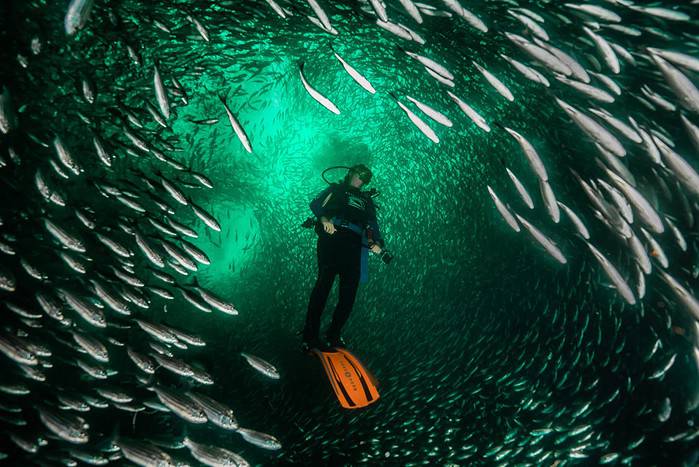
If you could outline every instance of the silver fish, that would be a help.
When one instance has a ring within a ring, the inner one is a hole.
[[[640,145],[643,141],[640,135],[629,126],[619,119],[616,118],[607,111],[603,109],[589,108],[590,112],[604,120],[608,124],[617,130],[630,140]]]
[[[150,356],[154,358],[160,366],[182,376],[189,377],[193,376],[194,373],[190,365],[183,361],[179,359],[165,355],[161,355],[157,353],[151,353]]]
[[[554,223],[559,223],[560,219],[560,213],[555,195],[548,182],[547,181],[539,180],[540,192],[544,201],[546,208]]]
[[[208,33],[208,30],[203,26],[199,20],[194,17],[190,15],[187,15],[187,20],[194,24],[197,31],[204,40],[204,41],[208,42],[210,41],[210,37]]]
[[[173,328],[169,328],[169,331],[177,337],[181,341],[185,342],[190,345],[197,346],[205,346],[207,342],[198,337]]]
[[[148,374],[154,374],[156,369],[155,363],[148,357],[142,354],[135,351],[130,347],[127,346],[127,354],[136,366],[143,371]]]
[[[439,63],[429,58],[416,53],[411,52],[401,48],[402,51],[412,58],[418,61],[422,64],[427,68],[432,70],[448,80],[455,80],[454,75],[445,67]]]
[[[525,203],[530,209],[534,209],[534,204],[532,199],[528,192],[524,186],[510,169],[506,167],[506,171],[508,174],[518,192]]]
[[[285,14],[283,9],[279,5],[278,3],[273,0],[265,0],[269,6],[271,6],[275,13],[276,13],[284,19],[286,19],[286,14]]]
[[[66,205],[65,201],[65,197],[59,192],[49,187],[42,174],[38,168],[34,179],[38,190],[44,199],[57,205],[63,207]]]
[[[628,284],[618,271],[604,255],[596,248],[588,242],[586,243],[596,259],[612,282],[617,290],[629,304],[633,305],[637,302],[634,295]]]
[[[50,317],[60,322],[64,322],[66,319],[62,312],[61,307],[53,297],[47,293],[37,291],[35,295],[37,301],[42,310]]]
[[[333,49],[333,53],[338,60],[342,65],[347,72],[359,85],[370,93],[375,95],[376,91],[369,81],[353,67],[348,63]]]
[[[607,170],[606,172],[616,186],[625,194],[627,199],[637,210],[638,216],[656,233],[660,233],[664,232],[664,227],[661,218],[646,199],[639,192],[620,177],[611,171]]]
[[[449,91],[447,91],[448,95],[456,102],[461,111],[465,113],[474,123],[486,132],[490,132],[490,127],[482,116],[471,107],[458,97]]]
[[[683,68],[696,72],[699,72],[699,59],[690,55],[679,52],[648,47],[647,49],[649,53],[659,56],[668,61]]]
[[[259,357],[243,352],[241,354],[251,366],[266,376],[273,379],[279,379],[280,375],[277,369],[273,365]]]
[[[646,291],[645,277],[644,273],[638,265],[636,266],[637,273],[637,293],[639,300],[643,299],[645,295]]]
[[[58,156],[61,163],[72,172],[76,175],[80,175],[83,171],[83,170],[77,163],[70,153],[66,148],[58,136],[56,136],[53,141],[53,144]]]
[[[626,155],[626,151],[621,143],[605,128],[582,112],[570,105],[560,99],[556,98],[556,101],[577,125],[596,142],[607,149],[615,155],[622,158]]]
[[[210,292],[198,286],[194,288],[200,295],[203,300],[210,305],[215,308],[227,314],[232,315],[237,315],[239,312],[234,305],[223,300],[216,296]]]
[[[199,393],[195,393],[190,391],[185,393],[201,406],[205,412],[209,420],[216,425],[227,430],[236,430],[240,427],[232,410],[227,406],[205,395]]]
[[[195,262],[190,259],[182,250],[171,242],[166,240],[161,240],[160,244],[165,250],[171,258],[181,265],[187,269],[191,271],[197,271],[198,267]]]
[[[170,332],[166,326],[148,322],[138,319],[132,320],[137,323],[139,327],[155,338],[162,342],[173,343],[177,341],[177,337]]]
[[[539,38],[545,41],[549,41],[549,36],[545,29],[536,22],[531,18],[525,15],[520,14],[511,9],[508,9],[507,12],[519,21],[533,34]]]
[[[276,450],[281,449],[282,445],[274,436],[268,434],[253,430],[244,428],[240,428],[236,431],[240,433],[243,438],[250,443],[262,448],[272,450]]]
[[[592,39],[605,62],[609,67],[613,73],[618,74],[620,73],[620,64],[614,50],[608,42],[601,36],[593,32],[585,26],[583,26],[583,31]]]
[[[154,64],[153,82],[157,101],[161,112],[165,119],[170,119],[170,107],[168,99],[166,90],[159,72],[157,60]]]
[[[59,413],[47,407],[38,407],[37,411],[42,422],[51,432],[63,440],[76,444],[86,444],[89,440],[88,430],[89,426],[82,418],[64,413]]]
[[[661,367],[648,377],[649,380],[658,379],[662,379],[667,372],[673,365],[675,361],[677,354],[673,354]]]
[[[175,230],[191,238],[198,238],[198,234],[192,229],[181,223],[176,220],[166,216],[165,218],[169,226],[170,226]],[[168,234],[169,235],[176,236],[176,233]]]
[[[550,87],[550,83],[546,77],[542,74],[536,70],[523,64],[519,61],[515,60],[504,54],[499,55],[509,63],[519,72],[528,79],[542,84],[547,87]]]
[[[674,236],[678,245],[682,251],[687,252],[687,242],[685,238],[681,232],[676,226],[672,220],[666,215],[665,220],[670,228],[670,229]]]
[[[566,264],[567,260],[555,243],[525,219],[519,215],[515,214],[517,218],[536,241],[542,245],[546,251],[560,263],[562,264]]]
[[[221,231],[221,227],[217,220],[211,215],[203,209],[196,205],[189,198],[188,200],[189,204],[196,216],[200,218],[207,226],[216,231],[219,232]]]
[[[122,244],[103,234],[96,232],[95,235],[98,240],[103,244],[108,247],[111,251],[122,257],[127,258],[133,256],[133,252]]]
[[[108,371],[105,367],[89,362],[87,362],[81,359],[76,359],[76,365],[86,373],[94,378],[103,380],[108,378],[110,375]]]
[[[152,388],[155,392],[159,400],[176,414],[185,420],[197,424],[206,423],[207,419],[205,412],[194,400],[185,395],[161,386],[156,386]]]
[[[661,7],[649,7],[633,5],[630,1],[626,6],[631,9],[652,16],[668,20],[677,21],[688,21],[691,19],[690,16],[682,12]]]
[[[92,0],[71,0],[64,18],[64,26],[66,34],[70,36],[84,27],[89,17],[94,1]]]
[[[113,402],[120,403],[128,403],[133,401],[133,397],[119,390],[110,388],[95,388],[95,391],[101,396]]]
[[[496,90],[500,94],[504,97],[510,102],[514,101],[514,97],[508,87],[492,74],[487,70],[474,61],[472,61],[473,64],[486,79]]]
[[[126,303],[111,293],[99,282],[93,279],[89,280],[93,287],[93,292],[105,303],[113,310],[118,313],[125,316],[129,316],[131,312]]]
[[[521,36],[507,32],[505,32],[505,36],[521,49],[533,58],[543,64],[551,70],[562,74],[566,76],[572,75],[572,71],[569,66],[564,63],[557,57],[550,52],[541,47],[530,42]]]
[[[612,103],[616,100],[612,95],[600,89],[588,84],[569,79],[562,75],[554,74],[554,77],[559,81],[581,92],[592,99],[606,103]]]
[[[564,6],[579,11],[583,12],[596,17],[605,21],[612,22],[621,22],[621,17],[616,13],[606,8],[597,5],[583,4],[575,4],[565,3]]]
[[[415,104],[421,111],[427,115],[433,120],[447,127],[452,127],[453,123],[445,115],[429,106],[415,99],[410,96],[406,96],[406,98]]]
[[[340,110],[326,97],[324,96],[309,84],[306,79],[303,72],[304,62],[301,62],[299,66],[299,72],[302,83],[304,87],[310,96],[324,107],[332,112],[336,114],[340,114]]]
[[[13,108],[10,92],[7,87],[3,85],[2,89],[2,93],[0,93],[0,132],[6,134],[16,126],[16,115]]]
[[[416,115],[408,108],[399,101],[396,97],[392,95],[392,96],[401,109],[404,111],[411,121],[422,133],[430,139],[433,143],[438,144],[440,140],[434,131],[421,119]]]
[[[697,196],[699,196],[699,173],[682,157],[674,151],[666,144],[662,140],[658,139],[655,142],[662,155],[665,162],[670,168],[681,183],[692,193]]]
[[[188,254],[198,262],[205,265],[210,265],[211,261],[205,252],[189,242],[185,240],[181,240],[181,244],[186,253]]]
[[[172,183],[159,173],[158,177],[162,185],[171,197],[181,204],[186,206],[188,203],[186,196],[182,192],[176,185]]]
[[[1,266],[0,267],[0,289],[10,292],[14,292],[16,288],[16,279],[13,273],[9,270]]]
[[[137,465],[145,467],[175,467],[178,465],[169,454],[155,446],[140,441],[123,438],[118,438],[115,442],[123,454],[126,459]]]
[[[107,324],[104,314],[100,309],[80,298],[63,288],[58,288],[57,291],[63,300],[86,321],[98,328],[105,328]]]
[[[369,0],[372,7],[377,16],[379,17],[381,21],[385,22],[389,22],[385,7],[383,4],[382,0]]]
[[[564,210],[575,226],[577,230],[580,234],[586,240],[590,238],[589,232],[587,228],[582,221],[575,212],[571,210],[568,206],[559,201],[558,200],[558,205]]]
[[[67,248],[71,250],[83,253],[86,251],[83,241],[76,237],[70,234],[50,220],[44,217],[44,225],[51,235]]]
[[[699,114],[699,90],[689,78],[662,58],[657,55],[651,54],[651,56],[664,76],[667,82],[678,98],[681,105],[691,111]]]
[[[646,250],[636,235],[632,234],[630,238],[626,239],[631,249],[640,268],[645,274],[651,274],[652,266]]]
[[[522,135],[515,131],[506,127],[504,129],[517,140],[529,162],[530,165],[540,180],[547,181],[548,179],[548,175],[543,162],[531,143],[525,139]]]
[[[457,15],[464,19],[468,24],[484,33],[488,32],[488,28],[482,20],[477,16],[470,11],[466,9],[461,6],[458,0],[443,0],[444,4]]]
[[[519,225],[515,219],[490,186],[486,186],[492,199],[501,215],[512,229],[517,232],[521,231]]]
[[[39,362],[37,356],[29,350],[20,338],[5,334],[0,334],[0,351],[8,357],[18,363],[25,365],[37,365]]]
[[[397,36],[402,38],[406,40],[414,40],[409,31],[397,24],[390,21],[384,21],[380,19],[377,19],[376,24],[380,27],[392,33]]]
[[[106,363],[109,362],[109,355],[106,346],[94,337],[89,335],[75,332],[71,332],[71,334],[76,343],[86,351],[91,356],[98,361]]]
[[[423,20],[421,16],[420,11],[416,5],[412,0],[398,0],[401,4],[408,13],[418,24],[422,24]]]
[[[231,451],[219,447],[200,444],[193,441],[185,436],[184,443],[189,449],[191,455],[202,464],[213,467],[248,467],[250,464],[241,456]]]

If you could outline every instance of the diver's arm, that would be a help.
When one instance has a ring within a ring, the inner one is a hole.
[[[369,225],[372,230],[372,242],[377,245],[382,249],[384,248],[384,242],[381,236],[381,234],[378,225],[374,220],[374,222],[370,221]]]
[[[375,209],[372,203],[369,211],[369,215],[368,224],[372,231],[372,238],[373,242],[379,245],[382,250],[384,247],[384,243],[376,217]]]

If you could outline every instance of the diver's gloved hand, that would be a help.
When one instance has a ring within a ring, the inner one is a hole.
[[[372,243],[370,247],[370,249],[373,253],[378,254],[380,254],[382,250],[380,246],[376,243]]]
[[[333,234],[336,230],[334,224],[326,217],[324,216],[320,218],[323,225],[324,230],[329,234]]]

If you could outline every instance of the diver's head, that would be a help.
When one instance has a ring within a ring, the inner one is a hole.
[[[372,172],[367,166],[362,164],[358,164],[351,167],[348,172],[346,176],[344,181],[348,184],[357,188],[360,188],[364,185],[370,183],[372,176]]]

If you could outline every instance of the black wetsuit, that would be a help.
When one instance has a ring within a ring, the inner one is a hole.
[[[328,235],[319,219],[316,224],[318,265],[318,278],[311,294],[303,335],[304,341],[311,342],[319,339],[320,319],[336,275],[340,275],[339,300],[334,312],[331,324],[326,335],[331,341],[340,337],[341,330],[348,318],[353,306],[360,281],[362,247],[364,234],[367,227],[371,228],[373,241],[383,248],[383,242],[377,221],[375,207],[369,195],[348,184],[341,183],[332,185],[323,191],[310,203],[310,207],[318,219],[322,216],[334,221],[336,232]],[[350,224],[343,227],[344,222]]]

